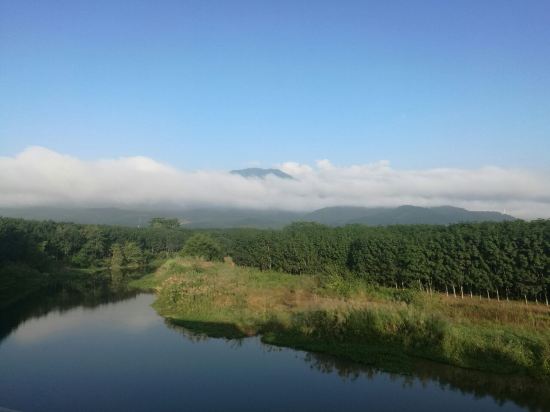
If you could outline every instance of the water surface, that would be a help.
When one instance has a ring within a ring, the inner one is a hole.
[[[198,411],[389,411],[401,410],[414,411],[497,411],[550,410],[547,388],[529,380],[493,376],[440,365],[420,363],[413,377],[386,373],[353,363],[339,361],[330,357],[262,344],[258,338],[229,340],[201,337],[168,324],[150,307],[155,296],[122,291],[98,291],[93,297],[59,293],[40,299],[33,299],[3,312],[0,317],[0,407],[23,411],[152,411],[175,410]]]

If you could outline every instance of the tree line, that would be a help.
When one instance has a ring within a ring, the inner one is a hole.
[[[550,220],[474,223],[447,225],[401,225],[382,227],[355,225],[333,228],[314,223],[294,223],[281,230],[245,229],[199,230],[182,229],[171,219],[154,219],[148,228],[130,228],[126,227],[31,221],[0,217],[0,265],[6,262],[23,262],[34,267],[42,267],[49,262],[59,262],[76,267],[141,265],[155,258],[181,253],[200,256],[213,260],[229,255],[239,265],[298,274],[336,274],[343,277],[358,277],[374,284],[403,288],[410,287],[466,294],[487,295],[504,299],[511,298],[547,299],[550,288]]]
[[[229,231],[223,234],[229,253],[237,264],[298,274],[307,273],[337,273],[343,276],[355,276],[376,284],[394,287],[413,287],[433,291],[443,291],[465,294],[488,295],[495,298],[523,298],[547,300],[550,287],[550,220],[537,220],[530,222],[522,221],[454,224],[448,226],[416,225],[401,225],[382,227],[371,227],[356,225],[332,228],[313,223],[295,223],[279,231],[237,230]]]
[[[118,265],[140,265],[154,258],[170,255],[181,250],[186,241],[191,235],[190,231],[159,226],[156,221],[154,227],[144,228],[135,228],[116,226],[94,225],[86,225],[48,221],[35,221],[7,218],[0,218],[0,264],[7,262],[22,262],[34,267],[56,262],[75,267],[110,266],[112,262]]]

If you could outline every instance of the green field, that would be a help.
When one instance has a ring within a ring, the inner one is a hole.
[[[298,276],[235,266],[231,261],[217,263],[188,258],[170,259],[153,274],[134,282],[134,286],[155,291],[159,297],[153,306],[159,313],[174,323],[208,335],[232,338],[259,335],[268,343],[326,353],[391,369],[406,369],[419,357],[457,366],[500,373],[533,375],[546,379],[550,377],[550,309],[544,305],[466,296],[462,298],[412,290],[376,287],[354,278],[344,278],[338,275],[306,275]]]

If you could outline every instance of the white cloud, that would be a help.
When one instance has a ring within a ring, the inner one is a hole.
[[[0,206],[59,205],[104,206],[177,206],[192,207],[204,205],[214,205],[266,209],[307,210],[334,205],[395,206],[410,204],[422,206],[453,205],[475,210],[499,210],[522,218],[550,217],[550,176],[541,172],[493,167],[474,169],[458,169],[444,168],[420,170],[398,170],[391,167],[388,161],[343,167],[336,166],[326,159],[318,161],[315,166],[286,162],[279,166],[282,170],[294,176],[296,180],[287,180],[269,176],[265,179],[246,179],[240,176],[218,171],[182,171],[146,157],[130,157],[85,161],[40,147],[30,147],[14,157],[0,157]]]

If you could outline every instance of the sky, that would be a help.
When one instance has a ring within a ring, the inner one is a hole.
[[[44,170],[63,169],[56,155],[89,167],[106,162],[125,164],[132,159],[190,175],[215,173],[248,166],[309,168],[318,175],[325,160],[337,171],[387,167],[404,180],[414,177],[415,196],[391,198],[382,190],[361,192],[351,200],[336,190],[304,183],[297,199],[283,202],[286,208],[305,208],[295,202],[307,194],[310,206],[328,203],[324,199],[340,202],[389,204],[409,200],[427,205],[445,201],[476,207],[504,207],[521,202],[515,209],[530,216],[550,217],[546,180],[550,180],[550,4],[547,0],[377,1],[201,1],[139,0],[54,1],[0,0],[0,167],[5,173],[0,176],[1,204],[21,204],[23,199],[46,200],[15,177],[8,181],[23,164],[25,176],[60,186]],[[471,177],[472,191],[461,196],[426,190],[422,176],[443,171]],[[486,170],[498,170],[524,183],[517,189]],[[38,156],[41,166],[24,163],[29,156]],[[339,182],[352,192],[351,181],[341,177]],[[488,173],[490,185],[476,187]],[[375,177],[362,175],[367,188]],[[494,190],[495,185],[512,192],[506,195]],[[140,203],[151,200],[136,195]],[[253,193],[248,202],[258,203]],[[521,186],[532,189],[527,196]],[[266,206],[282,206],[277,201]]]

